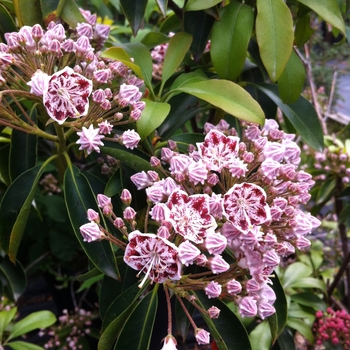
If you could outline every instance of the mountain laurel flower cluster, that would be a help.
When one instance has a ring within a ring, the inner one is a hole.
[[[17,111],[7,103],[7,98],[2,98],[0,102],[0,124],[45,138],[60,145],[59,153],[63,152],[72,134],[77,132],[79,149],[87,155],[94,151],[98,152],[104,144],[101,140],[109,135],[108,140],[120,143],[131,149],[137,146],[139,140],[128,132],[124,135],[113,131],[113,126],[133,123],[139,119],[146,103],[141,100],[143,93],[143,81],[132,74],[128,67],[120,62],[102,58],[100,52],[109,34],[110,26],[97,23],[96,16],[87,11],[80,10],[86,21],[78,24],[76,28],[66,28],[60,23],[51,22],[45,30],[39,24],[21,27],[19,32],[5,33],[6,43],[0,43],[0,88],[4,97],[11,98],[24,117],[19,116]],[[21,97],[41,105],[39,116],[41,128],[21,106],[19,101]],[[53,122],[57,131],[55,135],[44,129]]]
[[[213,319],[219,317],[220,310],[214,306],[205,312],[196,301],[196,291],[203,290],[208,299],[224,298],[235,303],[242,317],[258,316],[263,319],[275,313],[274,304],[276,296],[271,286],[274,269],[279,265],[281,258],[294,253],[296,249],[305,249],[311,244],[306,236],[320,225],[320,221],[302,209],[310,198],[309,191],[315,183],[309,174],[298,168],[300,163],[300,149],[294,140],[295,136],[281,131],[274,120],[266,120],[264,127],[249,123],[242,123],[241,134],[222,120],[217,126],[207,123],[204,128],[205,136],[203,141],[190,146],[187,153],[178,152],[176,142],[169,141],[169,147],[163,147],[157,157],[153,156],[150,163],[154,170],[142,171],[131,176],[131,180],[138,190],[144,190],[147,197],[147,212],[145,218],[130,206],[131,195],[128,190],[123,217],[116,217],[109,197],[99,204],[103,213],[113,224],[117,230],[113,235],[102,229],[95,216],[91,221],[97,224],[104,235],[91,234],[86,240],[108,239],[124,249],[124,262],[138,273],[140,289],[147,283],[163,283],[166,293],[169,288],[184,308],[181,298],[185,298]],[[193,326],[198,344],[208,344],[210,340],[209,333],[196,327],[188,312],[187,314]],[[86,238],[86,225],[81,226],[82,235]],[[175,345],[170,340],[165,340],[164,349],[170,341],[172,349]]]

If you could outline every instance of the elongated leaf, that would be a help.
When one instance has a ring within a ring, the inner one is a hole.
[[[280,76],[284,70],[292,51],[294,35],[293,28],[293,20],[289,9],[283,0],[257,0],[257,9],[258,13],[256,19],[256,35],[261,57],[262,60],[271,80],[274,82],[279,79]]]
[[[0,311],[0,343],[2,343],[2,340],[3,334],[7,327],[15,316],[17,312],[17,307],[14,307],[9,310],[6,310]]]
[[[307,14],[297,19],[295,27],[295,42],[296,46],[300,47],[304,45],[310,38],[314,32],[314,31],[310,26],[310,16],[311,15]]]
[[[26,25],[32,26],[37,23],[41,24],[42,22],[42,15],[41,11],[40,0],[13,0],[16,17],[18,21],[19,25],[19,27]]]
[[[2,42],[5,42],[5,39],[4,34],[9,32],[13,32],[18,30],[13,18],[8,11],[6,7],[2,4],[0,4],[0,33],[2,40]]]
[[[326,202],[334,195],[336,186],[336,181],[338,181],[334,178],[327,178],[326,180],[322,182],[318,188],[318,190],[316,200],[316,204],[321,204]]]
[[[312,332],[309,326],[302,320],[293,318],[289,318],[287,321],[287,326],[298,331],[301,334],[311,343],[313,343],[314,339]]]
[[[159,284],[156,284],[153,290],[146,295],[138,304],[131,314],[118,338],[114,348],[115,350],[124,349],[142,350],[149,349],[150,340],[152,335],[154,322],[158,305],[158,298],[157,291]]]
[[[19,261],[16,261],[16,266],[11,262],[7,256],[0,258],[0,274],[2,277],[3,283],[7,282],[7,287],[9,295],[8,296],[13,302],[17,301],[19,297],[23,294],[26,288],[27,284],[27,279],[25,271]]]
[[[202,81],[194,83],[186,84],[176,89],[175,91],[181,91],[195,96],[206,101],[232,115],[243,120],[260,124],[264,123],[265,116],[260,106],[251,96],[251,95],[238,85],[232,82],[224,80],[213,79],[209,81]]]
[[[194,83],[200,81],[206,81],[208,78],[205,74],[201,69],[196,70],[196,71],[188,73],[183,73],[178,76],[175,80],[171,86],[170,90],[175,90],[180,87],[187,84]]]
[[[291,55],[284,71],[278,80],[279,94],[283,102],[289,104],[297,101],[304,87],[305,81],[305,69],[303,64],[298,55],[293,51]]]
[[[36,329],[45,328],[50,326],[56,322],[56,318],[54,314],[50,311],[43,310],[45,311],[40,311],[34,312],[24,318],[16,323],[13,327],[9,335],[8,340],[9,340],[27,333],[31,331]]]
[[[298,279],[300,280],[295,281],[289,285],[289,288],[316,288],[321,289],[325,294],[326,292],[326,288],[325,283],[321,280],[311,277],[306,277],[302,278]]]
[[[303,293],[297,293],[290,296],[291,300],[296,302],[299,304],[307,306],[312,308],[317,311],[318,310],[326,311],[327,306],[324,301],[319,298],[318,296],[313,293],[305,292],[301,292]]]
[[[185,7],[185,11],[196,11],[201,10],[208,9],[220,3],[222,1],[220,0],[189,0],[186,5]]]
[[[7,346],[14,350],[44,350],[44,348],[40,346],[30,343],[22,341],[15,341],[7,343]]]
[[[305,5],[314,11],[327,22],[333,26],[338,29],[345,35],[345,26],[339,7],[337,0],[325,0],[321,1],[315,0],[299,0],[297,1]]]
[[[101,275],[101,271],[99,269],[95,268],[92,268],[94,269],[90,270],[86,273],[82,274],[76,277],[79,282],[82,282]]]
[[[16,179],[7,190],[0,204],[0,243],[3,250],[8,253],[12,262],[15,262],[17,253],[26,225],[34,197],[38,182],[44,170],[43,167],[38,166],[25,172],[16,178]]]
[[[136,122],[137,128],[138,133],[143,141],[144,139],[157,129],[157,127],[161,125],[169,113],[170,109],[170,105],[168,103],[160,102],[154,102],[150,100],[144,100],[146,106],[142,113],[141,118]]]
[[[247,332],[245,328],[237,317],[224,303],[217,299],[209,300],[207,296],[201,291],[196,291],[197,300],[204,310],[214,306],[218,307],[221,311],[218,319],[212,319],[207,316],[207,314],[202,314],[202,315],[208,326],[212,335],[215,340],[219,350],[243,349],[248,350],[252,349]]]
[[[167,11],[167,4],[168,0],[156,0],[156,2],[163,16],[166,17]]]
[[[64,179],[64,195],[67,209],[70,220],[76,236],[86,254],[92,262],[100,271],[113,278],[117,279],[119,278],[119,274],[113,250],[109,242],[105,241],[99,241],[90,243],[84,242],[81,234],[80,233],[79,227],[88,222],[87,221],[86,213],[89,208],[97,208],[96,199],[86,178],[79,170],[77,167],[73,166],[67,169]]]
[[[282,284],[284,289],[285,289],[291,284],[295,282],[296,282],[302,278],[310,276],[312,272],[311,268],[305,264],[300,262],[295,262],[287,267],[283,277],[283,282]]]
[[[84,17],[81,13],[77,4],[74,0],[64,0],[64,4],[62,8],[61,9],[60,16],[70,27],[75,28],[76,28],[77,24],[80,23],[86,22],[85,18]],[[62,0],[60,0],[61,3]]]
[[[185,55],[189,49],[192,41],[192,37],[189,33],[181,32],[176,34],[170,39],[168,48],[165,55],[164,60],[162,72],[162,79],[161,86],[160,90],[162,91],[163,86],[176,70],[184,59]]]
[[[231,80],[235,80],[242,70],[246,59],[248,44],[252,33],[254,22],[254,15],[252,7],[238,2],[231,2],[229,5],[225,6],[220,14],[220,20],[215,22],[212,29],[210,53],[214,67],[221,78]]]
[[[123,11],[131,27],[134,37],[137,33],[140,27],[145,14],[147,4],[148,0],[136,0],[132,1],[128,0],[120,0],[120,3]]]
[[[269,322],[265,321],[257,325],[254,329],[249,335],[249,339],[253,350],[270,349],[271,345],[271,335],[269,327]]]
[[[169,41],[169,37],[167,35],[157,32],[149,32],[151,33],[147,33],[141,40],[141,43],[145,45],[148,49],[151,49],[158,45],[162,44]]]
[[[274,101],[291,123],[303,140],[303,141],[316,150],[322,151],[324,146],[323,133],[321,125],[314,108],[304,97],[300,96],[296,102],[292,104],[284,104],[278,94],[278,87],[272,84],[256,84],[248,83],[259,89]]]

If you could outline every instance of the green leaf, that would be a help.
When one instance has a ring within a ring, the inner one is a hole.
[[[168,0],[156,0],[156,2],[163,16],[166,17],[167,11],[167,4]]]
[[[310,276],[312,273],[312,268],[308,266],[303,263],[299,262],[296,262],[290,265],[289,265],[285,271],[283,276],[283,280],[282,284],[284,289],[285,289],[291,285],[292,283],[296,282],[302,278]]]
[[[310,38],[314,32],[314,31],[310,26],[310,16],[311,15],[307,14],[303,16],[299,18],[298,17],[295,27],[295,35],[294,33],[295,38],[295,42],[296,46],[300,47],[304,45]]]
[[[101,272],[99,275],[92,277],[91,278],[84,281],[76,292],[77,293],[79,293],[86,289],[88,289],[92,286],[98,282],[102,280],[104,275]]]
[[[299,0],[297,1],[305,5],[311,9],[315,12],[327,22],[334,27],[338,29],[345,35],[345,25],[339,7],[337,0],[321,0],[323,1],[315,0]]]
[[[9,254],[11,261],[15,262],[17,253],[26,225],[31,208],[38,182],[44,170],[45,166],[42,167],[38,166],[25,172],[16,178],[16,179],[7,190],[0,204],[0,240],[2,249]]]
[[[94,269],[90,270],[86,273],[82,274],[78,276],[77,277],[77,281],[82,282],[86,281],[94,277],[100,276],[101,275],[101,271],[97,268],[92,268]]]
[[[6,285],[8,293],[12,294],[7,295],[9,299],[13,301],[17,301],[19,297],[23,294],[26,288],[27,284],[27,279],[25,271],[19,261],[16,261],[16,265],[9,260],[8,256],[0,257],[0,275],[2,278],[4,284],[5,280],[8,284]]]
[[[146,106],[142,113],[141,117],[136,123],[137,131],[140,136],[142,141],[144,139],[157,129],[163,122],[169,113],[170,109],[170,105],[168,103],[160,102],[154,102],[150,100],[144,100]]]
[[[34,312],[24,318],[16,323],[15,324],[10,332],[9,336],[7,340],[9,340],[30,332],[31,331],[37,329],[44,328],[48,327],[52,325],[56,322],[56,316],[50,311],[45,310],[41,311]]]
[[[253,331],[249,334],[249,339],[253,350],[255,350],[270,349],[272,340],[271,337],[271,333],[269,328],[269,324],[267,321],[263,321],[255,327]]]
[[[17,312],[17,307],[14,307],[7,311],[7,310],[0,311],[0,342],[2,345],[2,340],[3,334],[7,327],[13,319],[15,316]]]
[[[160,95],[165,83],[169,79],[179,66],[183,60],[186,54],[190,47],[192,40],[192,36],[189,34],[184,32],[180,32],[171,37],[169,43],[164,59],[162,71],[162,80],[160,90]]]
[[[321,204],[327,202],[335,193],[336,184],[337,180],[336,179],[332,177],[333,178],[328,178],[324,181],[322,182],[318,188],[316,200],[316,204]]]
[[[141,39],[141,43],[147,47],[149,49],[151,49],[158,45],[162,44],[169,41],[169,37],[166,35],[162,33],[156,32],[149,32]]]
[[[74,0],[60,0],[60,3],[64,1],[64,4],[60,13],[60,17],[72,28],[76,28],[77,24],[80,23],[86,22],[85,18],[81,13],[77,4]]]
[[[86,215],[88,208],[97,208],[97,204],[95,196],[86,178],[77,167],[73,166],[67,169],[64,178],[64,195],[68,213],[75,235],[86,254],[92,262],[100,271],[113,278],[119,279],[119,274],[112,246],[108,241],[99,241],[90,243],[84,242],[79,229],[82,225],[88,222]]]
[[[211,59],[215,69],[221,78],[231,80],[235,80],[242,70],[246,59],[248,44],[250,40],[254,24],[254,13],[252,7],[238,2],[231,2],[230,4],[224,7],[220,13],[220,20],[215,22],[212,29],[210,52]]]
[[[289,104],[297,101],[304,87],[305,81],[305,69],[303,63],[297,54],[293,50],[288,62],[284,71],[278,80],[279,94],[283,102]]]
[[[180,87],[184,85],[201,81],[206,81],[209,79],[201,69],[197,70],[193,72],[185,73],[180,74],[175,80],[171,86],[170,91],[175,90]]]
[[[40,346],[30,343],[22,341],[13,341],[15,342],[10,342],[6,344],[9,347],[14,350],[44,350],[44,348]]]
[[[259,47],[261,58],[272,82],[277,81],[284,70],[292,51],[294,37],[292,16],[289,9],[283,0],[257,0],[257,9],[258,13],[256,19],[256,36]]]
[[[128,0],[120,0],[121,7],[123,12],[131,27],[134,37],[137,33],[140,27],[144,17],[147,5],[148,0],[136,0],[132,1]]]
[[[316,150],[322,151],[324,146],[323,133],[321,125],[314,108],[304,97],[300,96],[296,103],[288,104],[283,103],[278,94],[278,89],[276,85],[261,83],[259,84],[249,83],[262,91],[275,102],[299,134],[305,143]]]
[[[214,338],[219,350],[241,349],[248,350],[252,349],[246,329],[234,313],[234,312],[227,307],[226,304],[217,299],[209,300],[207,296],[201,291],[196,291],[195,294],[198,298],[197,302],[203,309],[207,309],[214,305],[221,310],[219,319],[212,319],[207,316],[207,314],[201,313],[210,330],[212,337]]]
[[[184,9],[186,11],[197,11],[201,10],[208,9],[220,3],[222,1],[220,0],[189,0],[186,5]]]
[[[296,281],[295,281],[287,286],[290,288],[317,288],[321,290],[325,293],[326,293],[326,288],[325,284],[322,280],[311,277],[303,277],[305,278],[301,278]]]
[[[149,349],[150,342],[153,331],[153,327],[158,305],[158,297],[157,292],[159,284],[156,284],[152,291],[147,294],[138,304],[132,312],[126,322],[120,334],[114,347],[115,350],[122,349],[127,349],[140,350]]]
[[[291,318],[290,317],[287,321],[287,326],[298,331],[301,334],[311,343],[315,342],[314,341],[314,338],[312,334],[312,332],[309,326],[302,320]]]
[[[132,43],[120,44],[116,44],[115,47],[123,49],[127,54],[130,62],[130,58],[134,58],[134,64],[138,66],[140,70],[135,72],[139,77],[143,79],[147,87],[153,92],[152,85],[152,75],[153,65],[151,55],[147,47],[139,42],[134,42]],[[107,58],[118,59],[118,57],[111,57],[107,55],[113,48],[105,51],[102,56]],[[124,61],[122,62],[132,69],[129,63],[127,65],[127,60],[125,60],[126,57],[124,53]]]
[[[299,304],[307,306],[312,308],[317,311],[318,310],[326,311],[327,306],[323,300],[313,293],[305,292],[300,292],[302,293],[297,293],[290,296],[291,300],[296,302]]]
[[[264,123],[265,116],[259,104],[253,99],[249,93],[245,91],[242,87],[230,81],[223,80],[212,79],[208,81],[202,81],[183,85],[175,90],[187,93],[197,97],[213,105],[238,118],[243,120],[260,124]]]
[[[0,31],[2,42],[6,42],[5,41],[4,33],[14,32],[18,30],[13,18],[10,14],[6,7],[2,4],[0,4]]]
[[[25,25],[32,26],[38,23],[42,25],[42,15],[41,11],[40,0],[13,0],[14,7],[19,26],[20,27]]]

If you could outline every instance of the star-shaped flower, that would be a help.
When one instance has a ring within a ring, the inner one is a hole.
[[[90,128],[82,127],[82,132],[77,132],[77,134],[80,138],[79,139],[76,143],[81,145],[79,149],[79,150],[83,150],[84,149],[88,155],[94,150],[99,153],[101,151],[100,150],[99,146],[103,146],[104,145],[102,141],[100,140],[104,138],[104,135],[100,135],[99,133],[99,129],[94,129],[92,124],[88,127]]]

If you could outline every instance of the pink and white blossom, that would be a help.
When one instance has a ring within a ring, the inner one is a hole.
[[[80,226],[80,232],[83,237],[83,241],[91,243],[90,242],[96,241],[101,239],[105,236],[103,232],[100,230],[99,225],[95,222],[91,222]]]
[[[48,74],[40,70],[38,70],[32,75],[31,80],[27,83],[31,88],[30,92],[38,96],[42,96],[44,92],[47,88],[49,78]]]
[[[123,132],[122,136],[121,137],[121,141],[124,146],[129,149],[134,149],[138,144],[141,139],[140,135],[135,131],[130,129],[128,130]]]
[[[195,331],[195,336],[196,340],[199,345],[204,344],[209,344],[210,342],[210,333],[203,329],[199,328],[198,327]]]
[[[211,298],[215,298],[219,297],[222,291],[222,287],[218,282],[212,281],[205,287],[205,293],[209,299]]]
[[[187,240],[180,244],[178,248],[180,262],[186,266],[193,264],[193,263],[196,259],[201,253],[201,251],[193,244]]]
[[[76,132],[79,137],[78,141],[75,142],[80,145],[79,150],[85,150],[88,156],[93,151],[95,151],[100,154],[100,146],[104,146],[104,144],[101,140],[106,136],[99,134],[99,129],[94,129],[94,128],[92,124],[87,128],[83,126],[81,132]]]

